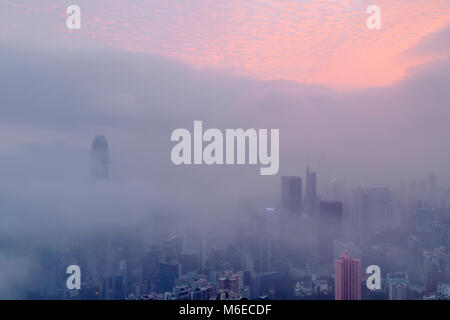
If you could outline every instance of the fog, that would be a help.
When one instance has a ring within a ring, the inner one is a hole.
[[[35,263],[36,247],[65,241],[71,235],[116,225],[139,225],[150,233],[158,229],[152,217],[156,214],[168,217],[169,224],[200,229],[233,220],[241,202],[248,200],[278,207],[280,202],[280,175],[303,175],[307,163],[318,172],[319,192],[325,194],[332,177],[352,185],[393,184],[435,173],[444,185],[450,184],[450,153],[448,149],[450,109],[450,65],[447,59],[410,70],[405,79],[392,87],[374,88],[352,92],[337,92],[325,87],[284,81],[259,81],[248,78],[234,78],[221,72],[196,70],[173,60],[107,49],[71,51],[16,47],[12,48],[3,42],[0,63],[0,244],[0,297],[14,297],[14,289],[26,282]],[[178,127],[192,130],[193,120],[202,120],[205,128],[280,128],[280,172],[274,176],[259,176],[259,165],[231,166],[176,166],[170,161],[171,132]],[[109,145],[110,178],[106,181],[93,181],[89,175],[90,145],[95,134],[105,134]]]

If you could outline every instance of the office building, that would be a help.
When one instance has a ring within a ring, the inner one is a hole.
[[[281,197],[282,207],[283,211],[287,211],[289,213],[296,214],[300,215],[302,210],[302,181],[301,177],[293,176],[283,176],[281,186]]]
[[[361,300],[361,262],[359,259],[355,259],[351,258],[348,254],[342,254],[335,262],[335,300]]]

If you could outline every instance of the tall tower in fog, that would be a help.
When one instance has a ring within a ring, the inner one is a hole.
[[[315,216],[317,209],[317,174],[308,166],[306,169],[306,191],[305,206],[310,209],[309,210],[311,216]]]
[[[283,176],[281,186],[281,196],[282,208],[290,213],[292,213],[300,215],[302,210],[302,181],[301,177],[293,176]]]
[[[98,179],[108,179],[108,144],[104,135],[98,135],[94,137],[91,147],[91,177]]]
[[[361,262],[359,259],[355,259],[351,258],[348,254],[342,254],[335,262],[335,300],[361,300]]]
[[[420,283],[420,270],[421,258],[419,248],[419,243],[416,237],[415,236],[411,236],[408,240],[408,278],[411,283]]]
[[[333,248],[334,240],[338,240],[342,239],[343,233],[343,206],[342,202],[332,201],[321,201],[320,204],[318,214],[318,258],[321,263],[331,263],[333,260]]]

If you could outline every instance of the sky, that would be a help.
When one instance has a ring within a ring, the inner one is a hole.
[[[66,8],[72,1],[17,1],[1,0],[0,5],[0,70],[0,135],[0,172],[5,180],[29,187],[47,182],[53,187],[73,180],[83,184],[87,178],[90,142],[97,133],[105,134],[111,147],[112,181],[130,183],[130,190],[137,188],[136,184],[152,182],[152,192],[173,193],[169,200],[157,194],[163,205],[178,199],[178,209],[200,204],[205,191],[215,201],[225,201],[223,190],[237,198],[244,195],[278,201],[279,175],[302,174],[307,163],[319,172],[319,182],[325,188],[332,179],[345,180],[352,184],[393,184],[437,173],[444,183],[450,182],[450,153],[445,142],[450,138],[448,123],[450,116],[449,77],[450,29],[449,6],[447,1],[380,1],[382,30],[368,30],[366,24],[368,3],[363,1],[116,1],[78,1],[82,15],[81,30],[66,30]],[[194,120],[203,120],[205,128],[280,128],[280,172],[274,177],[259,177],[257,166],[231,167],[176,167],[170,161],[170,133],[177,128],[191,128]]]
[[[290,80],[324,85],[341,90],[358,89],[376,86],[389,86],[404,78],[409,68],[443,58],[442,53],[432,51],[410,54],[410,50],[415,47],[425,38],[443,29],[449,24],[450,6],[447,0],[399,0],[393,1],[321,0],[273,1],[206,0],[188,1],[126,1],[122,0],[100,1],[19,1],[1,0],[0,5],[1,22],[0,39],[60,47],[88,48],[105,46],[177,59],[195,68],[219,69],[236,75],[253,77],[264,80]],[[71,32],[65,29],[66,7],[71,4],[80,5],[82,16],[82,29]],[[377,4],[381,10],[381,30],[369,30],[366,26],[367,15],[366,10],[370,4]]]
[[[396,184],[425,178],[428,173],[435,173],[441,186],[446,189],[450,184],[449,120],[450,116],[450,6],[448,1],[380,1],[382,30],[367,30],[367,1],[100,1],[21,1],[0,0],[0,238],[0,297],[11,297],[11,289],[35,264],[34,256],[20,250],[28,238],[37,246],[68,231],[108,223],[145,220],[153,212],[176,215],[178,221],[189,221],[193,224],[215,224],[233,215],[237,202],[250,199],[260,204],[275,207],[280,203],[280,175],[304,175],[306,164],[318,172],[319,192],[324,195],[332,179],[352,185]],[[259,166],[174,166],[170,160],[170,135],[176,127],[192,130],[193,120],[202,120],[206,128],[280,128],[280,170],[277,176],[259,176]],[[106,185],[89,181],[89,155],[91,141],[96,134],[105,134],[110,148],[110,179]],[[79,4],[82,14],[81,30],[67,30],[65,8],[71,4]]]

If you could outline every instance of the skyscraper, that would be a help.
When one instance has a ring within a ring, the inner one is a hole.
[[[258,273],[266,272],[269,270],[270,260],[270,255],[269,238],[264,234],[259,234],[251,236],[250,241],[250,248],[253,260],[254,267],[254,271]]]
[[[175,284],[175,279],[179,278],[180,274],[180,266],[177,262],[173,261],[169,261],[171,262],[161,262],[160,265],[160,279],[159,286],[160,292],[164,293],[164,292],[168,291],[170,292]]]
[[[359,259],[355,259],[351,258],[348,254],[342,254],[335,262],[335,300],[361,300],[361,262]]]
[[[408,278],[410,282],[416,284],[421,282],[420,275],[420,259],[421,259],[419,251],[419,243],[416,237],[415,236],[411,236],[408,240]]]
[[[286,210],[291,213],[297,214],[301,215],[302,205],[302,181],[301,177],[293,176],[282,176],[281,194],[281,198],[282,206],[283,210]]]
[[[317,207],[317,174],[308,166],[306,169],[306,190],[305,207],[308,208],[309,212],[311,216],[315,216]]]
[[[229,270],[226,270],[218,276],[218,290],[220,291],[224,290],[228,290],[232,291],[235,295],[239,294],[239,275]]]
[[[319,210],[318,233],[318,251],[319,262],[324,263],[331,263],[333,260],[333,250],[334,240],[342,238],[343,232],[343,205],[341,202],[333,201],[321,201]]]
[[[108,179],[108,144],[104,135],[98,135],[94,137],[91,147],[91,177],[99,179]]]
[[[350,237],[354,242],[359,243],[365,236],[363,232],[363,212],[362,207],[363,203],[362,199],[363,197],[363,193],[362,188],[357,188],[359,189],[352,190],[350,194],[349,209],[349,213],[347,221],[350,235]]]

